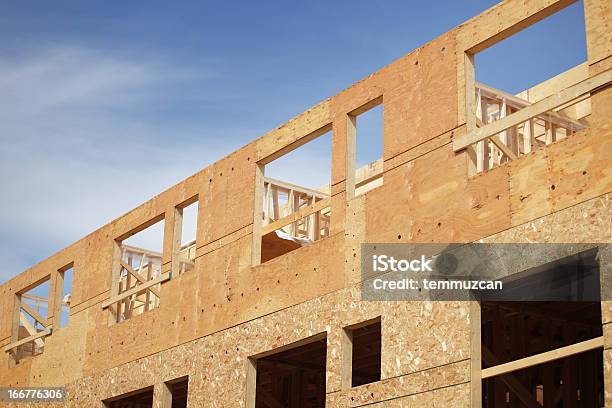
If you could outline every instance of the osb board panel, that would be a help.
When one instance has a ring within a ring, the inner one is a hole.
[[[612,55],[612,31],[610,28],[612,17],[612,6],[608,0],[584,0],[585,13],[585,17],[587,41],[587,50],[589,63],[592,64]]]
[[[469,358],[469,302],[437,302],[427,301],[423,302],[394,302],[390,310],[383,320],[383,331],[382,335],[384,352],[381,368],[384,378],[390,378],[410,372],[417,372],[428,368]],[[396,322],[408,319],[414,327],[418,327],[419,332],[409,336]]]
[[[612,195],[609,193],[555,213],[546,218],[550,220],[551,234],[550,242],[564,243],[573,242],[605,242],[612,243]]]
[[[420,408],[425,407],[438,408],[449,408],[470,407],[470,390],[468,384],[461,384],[449,387],[446,387],[391,400],[385,401],[367,406],[370,408]]]
[[[612,151],[612,127],[606,131],[602,129],[593,129],[589,132],[583,132],[572,137],[551,145],[547,148],[551,168],[550,183],[551,206],[554,212],[574,204],[603,194],[612,191],[612,165],[610,158]]]
[[[360,302],[358,289],[344,289],[299,304],[167,350],[108,369],[67,384],[69,399],[63,407],[99,406],[101,400],[173,379],[189,375],[189,406],[224,407],[241,407],[245,393],[246,365],[248,357],[281,347],[320,333],[327,333],[328,351],[328,393],[339,391],[339,373],[341,356],[340,332],[345,326],[381,315],[384,331],[394,330],[395,334],[383,340],[383,367],[388,367],[397,354],[395,348],[398,344],[431,343],[420,370],[412,376],[369,385],[367,391],[374,394],[378,402],[413,394],[417,401],[426,401],[424,395],[433,388],[465,381],[467,374],[467,364],[464,358],[460,359],[453,357],[468,354],[469,325],[466,319],[456,319],[456,310],[467,310],[467,306],[456,303],[445,305],[437,302],[431,304],[431,311],[416,302]],[[425,331],[418,329],[424,320],[433,322],[438,318],[439,336],[431,336]],[[442,344],[457,340],[455,333],[462,333],[460,337],[466,339],[458,342],[466,347],[459,353],[444,348]],[[400,368],[392,372],[400,377],[415,372],[408,363],[402,362]],[[460,388],[454,390],[456,400],[462,400]],[[389,378],[390,373],[383,368],[383,378]],[[366,394],[354,394],[365,400]],[[449,402],[444,397],[438,396],[438,400]]]
[[[469,361],[464,361],[420,371],[410,374],[392,378],[334,393],[328,394],[325,405],[330,408],[343,407],[357,407],[368,404],[378,403],[416,394],[435,389],[466,383],[470,381]]]
[[[514,242],[518,243],[541,242],[571,243],[612,242],[612,227],[610,221],[612,217],[612,193],[604,195],[573,206],[560,211],[511,228],[484,238],[482,242],[497,242],[501,243]]]

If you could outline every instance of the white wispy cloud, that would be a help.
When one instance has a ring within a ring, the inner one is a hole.
[[[33,55],[1,60],[0,65],[0,180],[2,195],[0,202],[0,257],[3,261],[0,276],[1,282],[139,204],[231,150],[206,143],[194,143],[195,135],[205,136],[206,128],[201,123],[183,122],[173,123],[171,118],[160,118],[157,114],[167,106],[194,95],[173,94],[173,89],[189,87],[193,83],[205,84],[210,74],[200,67],[196,70],[144,58],[137,59],[74,47],[62,47]]]
[[[244,121],[215,118],[215,112],[235,109],[236,94],[220,95],[218,79],[205,64],[185,66],[176,62],[80,47],[56,47],[33,53],[0,59],[0,186],[2,193],[0,204],[0,283],[89,233],[230,152],[258,134]],[[273,172],[276,177],[312,187],[323,185],[329,181],[331,160],[331,140],[326,140],[324,148],[305,149],[285,162],[291,164]],[[158,237],[148,234],[142,244],[150,243],[152,249],[158,245]]]

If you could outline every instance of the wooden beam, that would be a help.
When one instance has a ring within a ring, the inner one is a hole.
[[[453,150],[457,152],[477,142],[491,137],[519,124],[527,121],[532,118],[552,110],[586,94],[594,91],[599,88],[606,86],[612,82],[612,70],[608,70],[597,75],[561,91],[514,113],[506,117],[493,122],[485,127],[472,130],[468,134],[453,140]]]
[[[508,107],[511,107],[519,110],[534,104],[516,96],[480,83],[476,83],[476,87],[483,92],[484,95],[492,99],[505,99]],[[568,117],[561,112],[551,112],[549,120],[553,123],[562,127],[569,127],[574,126],[575,129],[580,130],[586,128],[585,125],[573,119]],[[568,86],[575,85],[570,83]]]
[[[341,335],[341,354],[342,352],[341,361],[341,386],[342,390],[348,390],[352,388],[352,372],[353,350],[353,331],[346,328],[343,328]]]
[[[482,329],[481,320],[481,310],[480,303],[475,300],[470,300],[469,304],[470,334],[470,392],[471,408],[482,408],[482,383],[481,374],[482,370],[481,351],[481,333]]]
[[[345,156],[345,178],[346,182],[345,187],[345,191],[347,202],[355,197],[356,181],[356,125],[357,119],[356,115],[346,115],[345,119],[346,121],[346,130],[345,141],[346,147]]]
[[[36,329],[30,322],[24,314],[24,312],[20,313],[20,321],[24,328],[25,328],[29,335],[35,335],[38,333]],[[34,339],[35,343],[40,347],[44,346],[44,342],[40,339]]]
[[[158,383],[160,384],[155,384],[154,389],[154,393],[153,397],[154,401],[153,406],[160,408],[172,408],[172,392],[169,384],[165,383]]]
[[[595,338],[563,347],[546,352],[527,357],[517,360],[487,368],[482,371],[482,378],[484,379],[511,372],[536,365],[541,364],[570,356],[592,350],[604,346],[604,336]]]
[[[120,260],[120,265],[125,269],[133,276],[142,284],[147,282],[147,280],[143,277],[126,263],[122,260]],[[160,293],[154,288],[150,288],[151,292],[153,292],[156,296],[160,297]]]
[[[147,281],[140,285],[134,287],[124,292],[109,299],[101,304],[101,308],[104,309],[117,302],[135,294],[143,291],[150,288],[150,287],[168,280],[171,278],[171,272],[167,272],[152,280]]]
[[[251,249],[251,266],[258,266],[261,262],[261,245],[262,241],[261,236],[261,230],[263,222],[262,211],[261,207],[263,200],[265,178],[264,175],[264,164],[258,164],[255,168],[255,189],[254,196],[253,219],[252,248]],[[273,208],[276,212],[277,207]]]
[[[182,249],[181,245],[182,239],[183,210],[185,208],[176,206],[174,209],[172,218],[170,221],[173,223],[172,228],[172,246],[171,265],[171,269],[174,275],[177,276],[181,273],[180,268],[180,253]]]
[[[44,330],[36,334],[17,341],[9,344],[8,345],[4,347],[4,352],[8,352],[17,347],[21,345],[52,334],[52,329],[53,328],[49,327]]]
[[[262,236],[281,228],[287,225],[297,221],[309,215],[317,212],[327,207],[331,207],[331,198],[328,198],[321,200],[312,205],[302,207],[295,212],[289,215],[267,225],[261,229],[261,236]]]
[[[28,305],[21,301],[18,301],[19,305],[23,310],[46,328],[50,326],[50,324],[49,320],[44,318],[37,312]]]
[[[501,141],[498,135],[494,135],[489,138],[506,156],[512,160],[516,160],[518,158],[514,152],[505,144]]]
[[[256,380],[257,372],[257,361],[251,358],[247,358],[246,377],[245,405],[245,408],[255,408],[256,404],[256,388],[257,378]]]
[[[285,190],[286,193],[292,191],[304,194],[305,195],[309,195],[314,196],[318,198],[325,198],[329,197],[329,194],[323,193],[320,191],[308,188],[290,183],[270,178],[265,177],[264,179],[265,183],[268,183]]]

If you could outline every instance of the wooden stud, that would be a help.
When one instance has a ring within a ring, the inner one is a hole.
[[[113,304],[135,294],[139,293],[147,289],[151,290],[151,287],[155,285],[166,281],[171,278],[171,272],[167,272],[162,274],[156,278],[148,281],[140,285],[135,286],[118,295],[112,297],[106,301],[102,302],[101,307],[103,309],[107,308]]]
[[[496,376],[502,374],[545,363],[602,347],[604,346],[603,336],[595,338],[563,347],[517,360],[487,368],[482,371],[482,378],[484,379]]]
[[[22,345],[40,338],[48,336],[52,333],[52,328],[50,327],[41,331],[36,334],[22,339],[11,343],[4,347],[4,352],[9,352],[14,349]]]
[[[341,386],[342,390],[349,390],[352,386],[352,370],[353,348],[353,331],[351,330],[343,329],[341,336],[342,336],[341,341]]]
[[[331,197],[323,200],[318,201],[314,204],[309,206],[304,206],[300,208],[296,211],[289,215],[271,223],[260,229],[260,233],[262,236],[281,228],[285,226],[298,221],[301,219],[319,211],[327,207],[331,207]]]
[[[479,302],[475,300],[471,300],[469,305],[470,319],[470,392],[471,408],[482,408],[482,381],[481,374],[482,370],[481,349],[481,341],[482,336],[481,331],[481,310]]]
[[[25,303],[21,301],[18,301],[18,306],[22,309],[33,318],[42,325],[46,328],[51,326],[51,322],[40,315],[40,314]]]
[[[356,160],[356,133],[357,115],[346,115],[346,154],[345,158],[346,164],[345,163],[346,173],[346,197],[348,201],[355,197],[355,182]]]
[[[247,358],[246,365],[247,365],[246,374],[246,381],[245,404],[245,408],[255,408],[256,400],[257,378],[257,360],[252,358]]]
[[[261,204],[263,200],[264,174],[264,164],[258,164],[255,168],[255,182],[254,203],[253,226],[252,239],[251,262],[252,266],[260,265],[261,261],[262,223],[263,225]],[[275,202],[274,215],[277,216],[278,202]]]
[[[171,264],[171,268],[173,275],[178,276],[180,273],[180,256],[182,237],[183,211],[183,207],[176,206],[173,211],[173,215],[171,220],[167,220],[172,223],[172,247]]]
[[[163,383],[155,384],[154,389],[153,407],[157,408],[172,408],[172,392],[169,384]]]

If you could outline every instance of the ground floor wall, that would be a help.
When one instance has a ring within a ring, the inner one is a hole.
[[[359,286],[351,286],[221,331],[66,384],[68,399],[61,407],[103,407],[102,400],[143,388],[154,386],[154,407],[162,408],[160,395],[163,383],[189,375],[188,407],[246,407],[249,357],[279,348],[324,332],[327,338],[326,407],[356,407],[366,405],[376,407],[469,407],[471,399],[471,351],[470,302],[361,302]],[[485,242],[611,242],[612,194],[606,194],[486,238]],[[342,382],[342,335],[345,327],[377,317],[381,319],[382,330],[381,381],[351,388]],[[602,302],[602,317],[605,341],[604,366],[607,405],[612,405],[612,302]],[[31,372],[31,385],[37,384],[37,372]],[[66,358],[64,364],[70,369],[70,359]]]

